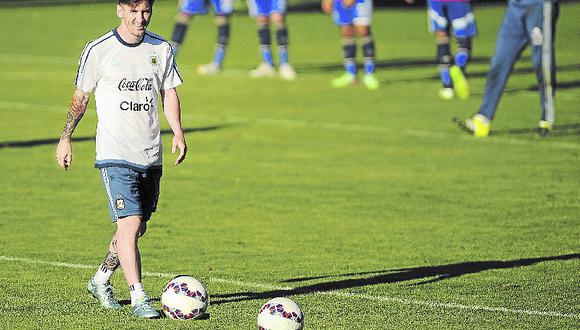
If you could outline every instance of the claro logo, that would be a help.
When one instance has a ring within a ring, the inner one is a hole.
[[[120,104],[120,109],[123,111],[148,111],[152,109],[153,109],[153,98],[145,97],[146,102],[142,103],[130,101],[122,101]]]
[[[151,91],[153,88],[153,78],[140,78],[136,80],[129,80],[125,78],[123,78],[120,82],[118,86],[119,91]]]

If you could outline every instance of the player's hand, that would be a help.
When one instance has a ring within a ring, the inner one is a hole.
[[[355,3],[355,0],[342,0],[342,2],[343,6],[348,8],[352,7]]]
[[[72,163],[72,145],[70,139],[61,139],[58,144],[56,150],[56,158],[58,165],[62,167],[64,170],[68,170]]]
[[[182,135],[175,135],[172,142],[172,153],[175,153],[178,148],[180,152],[175,162],[175,165],[178,165],[185,159],[187,151],[187,147],[184,136]]]
[[[333,0],[322,0],[321,4],[321,8],[324,13],[328,14],[332,13],[333,9]]]

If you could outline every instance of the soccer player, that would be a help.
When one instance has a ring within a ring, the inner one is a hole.
[[[73,156],[71,138],[73,132],[85,113],[91,91],[95,92],[97,113],[96,156],[95,167],[99,169],[108,200],[111,219],[116,225],[116,230],[109,245],[108,253],[94,276],[88,283],[88,290],[104,308],[117,309],[122,308],[114,297],[109,279],[120,264],[130,291],[132,311],[135,316],[142,318],[155,318],[161,315],[151,306],[143,287],[141,277],[141,259],[138,247],[138,239],[145,233],[148,221],[155,210],[159,194],[159,183],[162,171],[160,126],[158,112],[158,100],[161,95],[164,114],[173,132],[172,151],[180,150],[175,165],[181,163],[185,158],[187,149],[180,118],[180,103],[175,87],[182,83],[174,59],[170,44],[161,37],[146,30],[151,18],[154,0],[118,0],[117,13],[121,23],[117,28],[88,43],[82,53],[75,83],[76,89],[72,96],[64,129],[56,150],[57,163],[66,170],[72,165]]]
[[[201,75],[217,75],[221,70],[227,47],[229,41],[230,31],[230,18],[234,8],[233,0],[211,0],[215,13],[215,20],[217,27],[217,40],[215,48],[214,58],[212,62],[198,66],[196,71]],[[191,21],[194,15],[206,15],[208,11],[206,0],[180,0],[179,5],[180,12],[177,15],[172,35],[171,41],[175,54],[178,51],[185,37],[186,32]]]
[[[374,74],[375,70],[375,46],[371,31],[372,9],[372,0],[322,0],[321,4],[323,12],[328,13],[333,12],[333,16],[335,23],[339,26],[343,44],[344,65],[345,73],[339,77],[331,81],[331,85],[336,88],[341,88],[349,86],[356,82],[357,72],[355,35],[358,36],[358,40],[364,57],[364,75],[362,80],[367,89],[374,90],[378,89],[380,84]]]
[[[257,26],[260,46],[260,52],[262,60],[261,64],[255,69],[250,71],[250,76],[254,78],[267,77],[272,77],[276,75],[271,48],[271,40],[270,23],[273,24],[276,30],[276,36],[278,48],[278,52],[279,68],[278,72],[281,78],[287,80],[294,80],[296,76],[296,72],[289,63],[288,58],[288,30],[285,23],[286,9],[286,0],[248,0],[249,13],[251,17],[255,17]]]
[[[556,23],[559,12],[558,0],[508,0],[508,7],[498,33],[496,44],[496,50],[491,62],[482,103],[478,113],[465,121],[466,126],[476,137],[481,138],[487,137],[490,132],[490,123],[493,119],[503,91],[515,63],[524,49],[530,44],[532,48],[532,60],[540,94],[541,114],[538,133],[542,137],[547,136],[551,130],[555,119],[555,108],[554,101],[556,72],[554,50],[554,39]]]
[[[474,15],[472,11],[471,0],[428,0],[427,5],[430,31],[434,33],[437,47],[437,59],[441,81],[443,86],[439,92],[439,98],[446,100],[450,100],[456,95],[463,100],[468,99],[470,94],[468,82],[465,76],[466,67],[470,59],[472,46],[472,38],[476,36],[477,32]],[[450,46],[450,34],[452,30],[457,42],[457,48],[455,54],[455,58],[451,55]],[[407,3],[413,3],[415,0],[406,0]]]

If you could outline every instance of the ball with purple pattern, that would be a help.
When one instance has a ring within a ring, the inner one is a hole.
[[[199,319],[204,315],[209,303],[208,295],[202,283],[190,276],[178,276],[167,283],[162,292],[161,302],[163,311],[167,317],[174,319],[182,320]]]
[[[263,305],[259,311],[257,323],[258,323],[258,329],[263,330],[298,330],[303,329],[304,321],[304,316],[299,306],[293,301],[287,298],[279,297],[270,300]]]

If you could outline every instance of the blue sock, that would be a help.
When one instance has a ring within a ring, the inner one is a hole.
[[[273,59],[271,51],[270,46],[262,45],[260,48],[261,55],[264,62],[272,66],[273,66]]]
[[[289,63],[288,62],[288,50],[286,46],[279,46],[278,49],[279,59],[279,63],[280,65]]]
[[[440,67],[440,77],[443,84],[443,86],[447,88],[452,86],[452,81],[448,67]]]
[[[345,71],[353,75],[356,75],[357,68],[354,59],[345,59],[344,63]]]
[[[225,54],[225,47],[221,45],[217,45],[215,51],[214,58],[214,62],[217,66],[221,68]]]
[[[364,66],[365,74],[371,74],[375,72],[375,63],[373,59],[371,58],[367,59],[365,59]]]
[[[469,59],[469,55],[467,52],[463,51],[458,51],[455,57],[455,64],[458,66],[463,69],[466,66]]]

